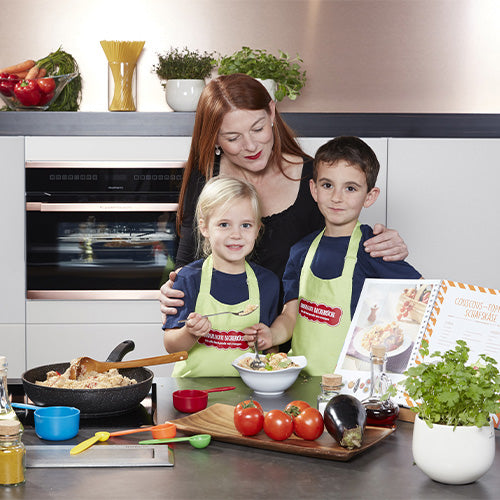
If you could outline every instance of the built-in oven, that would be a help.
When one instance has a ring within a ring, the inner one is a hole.
[[[26,233],[27,299],[144,299],[157,298],[159,288],[173,268],[178,243],[175,222],[183,170],[183,162],[129,162],[125,161],[103,162],[94,161],[76,162],[27,162],[26,163]]]

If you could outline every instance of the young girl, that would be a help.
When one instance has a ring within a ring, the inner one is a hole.
[[[174,316],[169,316],[164,326],[164,345],[168,352],[186,350],[190,353],[187,360],[176,363],[173,375],[178,377],[237,376],[237,372],[231,365],[232,361],[244,352],[251,351],[241,332],[244,328],[259,322],[270,325],[277,315],[279,296],[279,279],[274,273],[260,266],[246,262],[246,258],[252,251],[261,228],[261,208],[255,188],[247,182],[228,177],[218,176],[207,182],[199,197],[195,215],[199,241],[206,258],[184,266],[179,272],[174,286],[185,291],[184,304]],[[250,314],[243,316],[224,314],[208,318],[203,315],[227,311],[235,312],[253,310]]]

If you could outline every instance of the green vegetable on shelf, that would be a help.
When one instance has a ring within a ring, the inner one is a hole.
[[[76,77],[66,85],[57,99],[52,103],[48,109],[50,111],[78,111],[80,105],[81,99],[82,81],[77,62],[72,55],[60,49],[39,60],[35,63],[41,68],[45,68],[48,75],[53,76],[68,74],[73,73],[79,73]]]

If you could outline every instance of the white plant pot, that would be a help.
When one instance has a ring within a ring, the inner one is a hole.
[[[205,81],[201,79],[170,79],[172,80],[167,80],[165,88],[167,104],[175,111],[196,111],[197,105],[201,94],[205,86]]]
[[[475,481],[485,474],[493,464],[495,453],[495,437],[493,424],[490,420],[490,426],[481,427],[469,426],[456,427],[434,424],[433,428],[429,428],[426,423],[417,416],[414,423],[412,447],[414,462],[420,469],[432,479],[439,482],[449,484],[467,484]]]
[[[275,93],[277,89],[277,84],[275,80],[271,79],[267,79],[263,80],[258,78],[256,78],[266,89],[270,95],[273,101],[276,101],[275,94]]]

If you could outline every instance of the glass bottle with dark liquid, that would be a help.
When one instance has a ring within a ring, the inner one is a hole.
[[[370,393],[369,397],[362,401],[367,413],[367,425],[386,427],[393,427],[398,416],[399,412],[399,406],[389,397],[385,396],[391,384],[391,380],[386,373],[386,364],[387,358],[386,353],[386,349],[384,345],[377,345],[372,347],[370,356],[371,362],[371,380]]]

